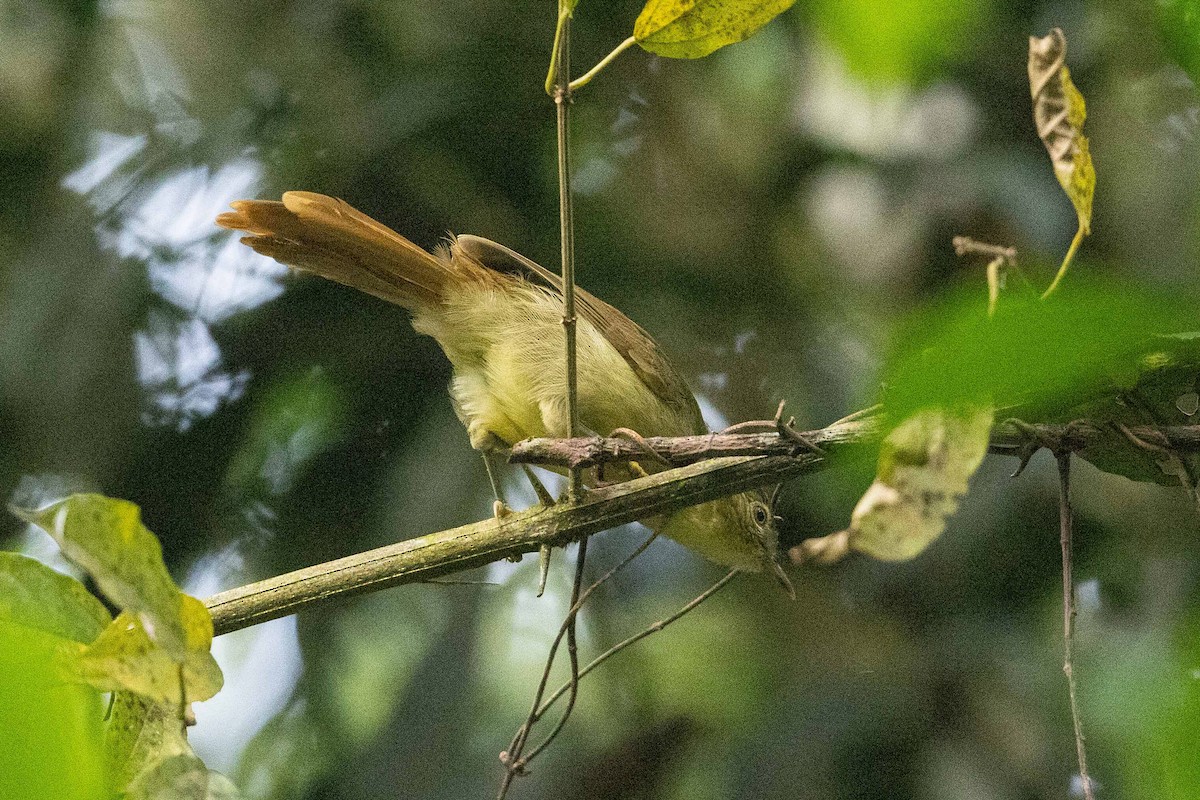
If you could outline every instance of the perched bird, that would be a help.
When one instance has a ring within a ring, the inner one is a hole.
[[[242,243],[288,266],[325,277],[410,309],[414,330],[435,338],[454,367],[450,394],[473,447],[487,455],[530,437],[568,437],[561,278],[502,245],[474,236],[457,236],[431,254],[341,200],[314,193],[294,191],[285,193],[281,201],[240,200],[216,220],[221,227],[247,232]],[[653,339],[626,315],[582,289],[577,289],[578,412],[582,426],[600,435],[625,427],[645,436],[680,436],[706,433],[696,399]],[[792,588],[778,561],[778,538],[771,500],[765,491],[751,491],[726,497],[646,521],[649,526],[719,564],[773,574],[791,594]]]

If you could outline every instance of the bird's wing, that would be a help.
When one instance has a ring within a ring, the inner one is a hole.
[[[623,358],[646,387],[664,403],[687,417],[691,422],[694,434],[705,433],[705,427],[696,401],[691,391],[654,340],[645,330],[617,309],[577,286],[576,290],[577,312],[598,330]],[[452,248],[472,258],[487,268],[502,273],[520,275],[561,296],[563,291],[560,277],[510,248],[482,237],[460,234],[452,244]]]

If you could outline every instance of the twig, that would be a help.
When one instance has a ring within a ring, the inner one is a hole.
[[[720,433],[681,437],[644,437],[635,442],[627,437],[604,438],[585,437],[569,440],[539,438],[526,440],[515,445],[509,452],[509,462],[567,467],[571,466],[588,467],[626,462],[645,457],[647,452],[652,452],[669,464],[683,465],[718,457],[737,456],[790,455],[798,444],[790,437],[782,437],[775,428],[773,421],[758,421],[752,424],[744,423],[734,427],[769,427],[769,431],[754,433]],[[801,434],[811,455],[820,457],[818,450],[869,441],[881,431],[880,423],[874,419],[855,422]]]
[[[1017,275],[1026,291],[1031,294],[1036,294],[1036,290],[1030,280],[1020,268],[1017,261],[1017,250],[1013,247],[1008,247],[981,242],[965,236],[955,236],[952,241],[956,254],[960,257],[976,254],[986,256],[989,260],[987,267],[987,279],[989,291],[988,315],[993,316],[998,304],[1000,288],[1005,276],[1010,273]]]
[[[1082,225],[1078,228],[1061,265],[1052,282],[1041,297],[1042,301],[1048,299],[1055,291],[1065,276],[1071,263],[1081,244],[1083,239],[1087,232]]]
[[[570,82],[570,8],[564,0],[560,0],[555,42],[552,57],[552,69],[555,77],[552,95],[556,108],[556,118],[560,220],[561,262],[564,307],[562,321],[565,334],[565,370],[568,418],[568,429],[572,437],[579,436],[580,426],[578,408],[575,291],[573,219],[573,208],[570,179],[570,120],[569,113],[572,100]],[[582,493],[582,476],[579,469],[571,468],[568,477],[568,497],[572,503],[578,502]]]
[[[955,236],[952,241],[956,254],[960,257],[970,254],[980,254],[992,258],[1001,258],[1012,266],[1016,265],[1017,250],[1013,247],[1006,247],[978,241],[966,236]]]
[[[581,669],[578,676],[580,680],[607,660],[631,645],[652,634],[660,631],[689,612],[715,594],[739,574],[739,570],[732,570],[698,596],[694,598],[671,615],[648,626],[637,633],[614,645]],[[537,713],[540,717],[565,693],[569,690],[570,684],[566,682],[547,698]]]
[[[549,735],[522,760],[522,764],[526,764],[548,746],[559,734],[565,726],[574,708],[578,696],[579,668],[577,633],[578,614],[582,607],[581,592],[588,539],[584,538],[580,543],[571,595],[571,605],[566,618],[568,659],[570,664],[569,695],[566,708]],[[548,677],[554,656],[552,652],[547,659],[546,677]],[[588,589],[589,593],[613,574],[615,570]],[[644,548],[640,549],[623,564],[633,560]],[[540,697],[534,700],[534,709],[538,704]],[[545,685],[543,681],[539,694],[544,691]],[[645,542],[648,546],[653,537]]]
[[[1060,523],[1060,541],[1062,556],[1064,671],[1067,680],[1070,704],[1080,776],[1086,800],[1094,800],[1092,785],[1087,769],[1085,743],[1079,710],[1073,669],[1072,646],[1074,623],[1076,613],[1075,596],[1072,572],[1072,513],[1069,494],[1071,452],[1056,453],[1058,467],[1060,496],[1059,501]]]
[[[997,308],[1002,281],[1002,274],[1001,269],[1005,262],[1004,257],[996,257],[989,262],[987,266],[988,302],[988,317],[994,317]]]
[[[501,762],[506,766],[506,773],[498,793],[498,799],[502,800],[515,776],[522,773],[530,760],[540,752],[558,734],[570,712],[569,708],[551,735],[528,756],[521,756],[533,726],[541,717],[546,707],[541,704],[557,650],[564,636],[573,635],[574,620],[579,610],[594,591],[639,556],[657,537],[657,533],[653,533],[623,560],[581,593],[576,592],[581,582],[582,570],[577,565],[575,590],[573,590],[571,606],[550,648],[542,675],[528,716],[515,735],[508,749],[500,754]],[[581,673],[575,660],[572,667],[572,679],[565,686],[575,693]],[[555,700],[561,695],[565,688],[555,694]],[[575,702],[572,696],[571,705]]]

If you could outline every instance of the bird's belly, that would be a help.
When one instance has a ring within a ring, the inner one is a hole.
[[[564,437],[569,436],[565,373],[565,338],[561,318],[561,303],[536,289],[510,291],[482,290],[457,295],[436,311],[420,312],[413,320],[414,328],[437,339],[455,368],[450,390],[458,415],[469,430],[472,446],[485,450],[509,445],[526,438],[541,436]],[[693,426],[660,400],[639,378],[617,350],[585,320],[579,320],[577,347],[580,420],[586,430],[605,436],[617,427],[629,427],[647,436],[690,434]]]

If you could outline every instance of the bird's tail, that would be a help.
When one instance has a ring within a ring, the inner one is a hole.
[[[448,260],[438,258],[341,200],[311,192],[291,191],[283,195],[282,201],[239,200],[232,203],[234,211],[221,214],[216,221],[223,227],[248,233],[241,241],[256,251],[294,268],[316,274],[413,310],[438,305],[452,281],[463,279]]]

